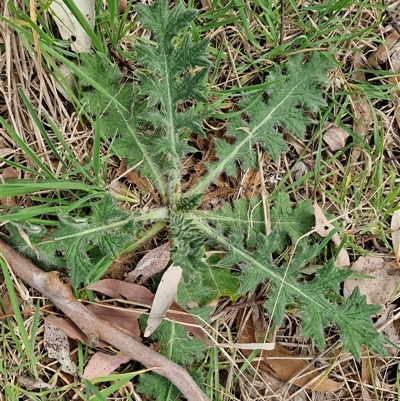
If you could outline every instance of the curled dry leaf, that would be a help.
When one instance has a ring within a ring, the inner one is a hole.
[[[45,320],[44,339],[44,346],[47,350],[49,357],[57,360],[61,364],[61,368],[64,372],[72,374],[76,374],[76,367],[75,363],[71,361],[70,355],[70,351],[68,339],[66,334],[56,326],[51,323],[51,319],[49,318]]]
[[[125,281],[129,283],[134,283],[140,276],[139,284],[143,283],[149,278],[166,268],[170,260],[170,243],[166,243],[151,250],[140,260],[135,269],[127,274]]]
[[[352,95],[352,107],[355,119],[353,123],[353,131],[362,138],[369,128],[371,123],[373,122],[373,116],[371,108],[371,104],[359,95]]]
[[[15,169],[12,167],[7,167],[4,169],[3,170],[1,175],[3,180],[16,179],[20,178],[19,177],[19,172]]]
[[[326,131],[323,135],[323,139],[328,145],[332,152],[333,151],[339,150],[341,149],[346,145],[346,141],[349,136],[349,134],[342,128],[335,126],[331,125]]]
[[[361,379],[363,383],[365,383],[372,384],[371,365],[372,364],[374,364],[375,360],[373,357],[372,361],[368,356],[368,350],[367,348],[364,344],[361,348]]]
[[[10,297],[8,293],[6,293],[1,297],[0,310],[0,317],[9,316],[13,316],[14,312]],[[17,300],[19,305],[20,305],[24,302],[23,301],[19,295],[17,295]]]
[[[296,181],[309,172],[310,169],[309,168],[304,162],[300,160],[296,165],[293,171],[293,179]]]
[[[138,324],[138,317],[146,311],[143,309],[125,309],[117,308],[113,306],[109,307],[107,305],[95,304],[87,305],[88,310],[100,318],[105,320],[127,333],[138,341],[141,341],[139,325]],[[75,325],[75,323],[69,320],[60,318],[52,317],[50,322],[61,330],[69,337],[73,339],[78,340],[86,344],[89,344],[89,340],[85,334]],[[99,348],[103,348],[109,345],[100,340],[96,346]]]
[[[137,284],[133,284],[113,279],[104,279],[84,288],[99,292],[108,296],[111,298],[119,298],[123,297],[128,300],[136,303],[142,306],[151,307],[152,302],[154,298],[154,294],[152,294],[150,290],[142,286]]]
[[[60,32],[62,38],[71,42],[71,47],[76,53],[89,52],[91,51],[91,40],[86,31],[78,21],[70,10],[62,0],[53,0],[50,5],[50,8]],[[75,4],[92,29],[94,28],[95,12],[95,0],[73,0]]]
[[[88,337],[84,334],[74,322],[68,319],[60,318],[52,316],[50,317],[45,317],[45,322],[47,319],[51,319],[51,323],[59,329],[63,331],[68,337],[75,340],[80,341],[85,344],[89,345]],[[98,348],[104,348],[110,345],[100,339],[96,346]]]
[[[165,272],[158,286],[153,302],[144,335],[144,337],[150,336],[159,325],[164,317],[166,312],[173,302],[176,295],[179,283],[182,276],[182,269],[178,266],[171,265]]]
[[[293,146],[297,154],[300,155],[307,154],[307,150],[305,145],[304,142],[289,133],[287,133],[286,138],[287,143],[292,146]]]
[[[375,69],[379,70],[381,69],[381,65],[385,64],[390,56],[391,50],[390,52],[391,47],[398,43],[399,38],[399,34],[394,29],[387,37],[386,35],[384,42],[378,47],[377,51],[372,54],[369,58],[368,61]]]
[[[396,260],[397,265],[400,267],[400,210],[396,210],[393,214],[392,216],[391,223],[391,227],[392,235],[391,233],[392,240],[392,244]]]
[[[117,308],[111,305],[110,306],[99,304],[93,304],[88,306],[88,309],[99,317],[111,323],[127,333],[138,341],[141,341],[140,332],[138,321],[139,316],[147,311],[146,310],[137,308],[133,309],[131,308],[127,309]]]
[[[98,351],[91,357],[89,361],[84,370],[83,375],[87,380],[93,379],[99,377],[107,376],[113,372],[123,364],[128,362],[132,359],[130,357],[120,354],[113,355]]]
[[[258,359],[252,362],[253,367],[261,373],[266,372],[279,379],[285,382],[293,381],[294,385],[315,391],[332,392],[337,391],[343,387],[344,383],[336,382],[326,377],[326,371],[319,371],[311,366],[307,367],[308,363],[298,357],[278,343],[275,343],[275,348],[272,350],[262,350],[257,355],[261,360]],[[258,325],[253,320],[253,314],[246,314],[240,310],[237,318],[238,326],[241,330],[238,340],[239,343],[253,343],[257,342],[257,338],[255,325]],[[252,350],[242,349],[242,353],[248,358],[252,354]],[[300,378],[294,379],[298,374]],[[264,336],[267,334],[265,330]]]
[[[146,178],[142,178],[137,170],[131,168],[125,175],[126,178],[128,182],[135,184],[139,190],[143,193],[150,194],[153,199],[159,204],[160,204],[160,200],[158,195],[151,184],[151,182]]]
[[[327,237],[330,233],[335,228],[327,219],[322,210],[317,203],[313,203],[313,208],[315,219],[315,231],[322,237]],[[335,262],[337,266],[341,267],[350,266],[350,259],[348,254],[346,250],[342,248],[337,256]],[[340,246],[341,240],[339,235],[340,234],[336,233],[332,236],[331,240],[337,248]]]

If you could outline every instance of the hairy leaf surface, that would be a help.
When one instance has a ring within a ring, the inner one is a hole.
[[[13,241],[20,245],[24,243],[23,252],[33,258],[46,264],[48,268],[64,268],[68,270],[71,279],[71,283],[74,288],[87,281],[88,277],[93,274],[96,262],[103,257],[112,260],[127,243],[132,240],[135,233],[136,227],[131,214],[116,207],[111,195],[107,195],[100,202],[92,204],[92,214],[87,217],[74,217],[66,215],[60,215],[58,224],[51,233],[40,226],[24,225],[9,225]],[[22,239],[19,229],[29,231],[31,239],[31,247]]]
[[[270,73],[268,77],[265,92],[250,94],[239,103],[243,114],[229,120],[226,136],[235,140],[228,143],[225,139],[215,139],[218,162],[208,164],[209,171],[205,178],[190,190],[194,193],[201,192],[221,174],[225,173],[236,177],[238,163],[245,169],[257,166],[256,152],[253,148],[255,144],[259,143],[267,150],[273,159],[277,159],[287,148],[280,132],[282,127],[300,139],[304,137],[307,126],[312,123],[312,119],[306,115],[305,111],[309,110],[316,113],[327,105],[323,97],[323,88],[330,85],[326,73],[328,69],[333,68],[333,62],[321,53],[314,53],[306,63],[300,55],[289,58],[286,66],[276,66]]]
[[[258,284],[268,279],[271,284],[265,308],[279,327],[283,319],[287,305],[295,303],[301,305],[301,313],[303,334],[312,337],[319,348],[323,349],[325,343],[323,329],[331,324],[336,325],[340,332],[344,350],[350,352],[359,360],[361,345],[370,346],[373,351],[385,355],[381,336],[374,328],[371,318],[380,308],[375,305],[367,305],[364,297],[356,290],[348,300],[340,304],[331,301],[333,295],[340,298],[340,284],[352,274],[351,270],[337,268],[332,261],[319,270],[311,281],[304,280],[299,271],[317,255],[319,247],[308,242],[307,238],[299,239],[311,229],[310,218],[312,214],[311,204],[307,201],[301,201],[294,209],[287,196],[282,195],[278,197],[271,211],[272,232],[268,237],[259,230],[255,246],[249,249],[246,245],[246,234],[241,230],[232,229],[227,237],[225,229],[218,229],[218,212],[210,219],[217,229],[211,227],[204,221],[196,221],[199,229],[227,248],[228,252],[219,264],[226,266],[238,266],[242,271],[240,291],[254,292]],[[297,246],[290,258],[280,266],[276,266],[271,263],[271,255],[277,252],[282,252],[285,245],[297,242]],[[225,224],[227,208],[221,216],[221,227]],[[235,205],[231,215],[234,216],[236,211]],[[238,210],[244,206],[240,204]]]

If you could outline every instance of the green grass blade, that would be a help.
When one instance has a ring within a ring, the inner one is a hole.
[[[48,169],[46,165],[44,165],[34,152],[30,148],[19,136],[15,130],[7,123],[7,121],[0,117],[0,122],[7,131],[15,143],[24,151],[29,158],[38,168],[42,170],[42,172],[36,172],[36,173],[52,180],[57,181],[57,177]]]
[[[33,350],[32,346],[25,328],[24,321],[20,309],[18,301],[10,274],[8,264],[0,252],[0,264],[4,279],[10,299],[11,304],[14,314],[14,318],[17,323],[20,336],[22,340],[22,344],[24,348],[23,352],[20,356],[24,358],[27,357],[30,362],[30,367],[35,378],[38,379],[38,374],[36,366],[36,361]]]

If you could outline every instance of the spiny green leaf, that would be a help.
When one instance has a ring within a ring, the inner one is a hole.
[[[378,305],[367,304],[365,295],[360,295],[359,289],[357,286],[356,288],[347,300],[343,306],[342,320],[335,322],[338,326],[341,337],[342,344],[344,349],[352,353],[358,361],[360,358],[360,344],[365,344],[369,346],[373,352],[383,356],[387,355],[387,353],[384,349],[382,343],[382,338],[375,328],[371,320],[370,316],[374,315],[380,311],[381,307]]]
[[[216,230],[203,221],[195,222],[199,229],[214,239],[218,243],[228,249],[227,255],[219,264],[233,267],[233,263],[244,272],[240,278],[241,286],[240,290],[254,291],[258,284],[268,279],[270,283],[268,294],[268,300],[265,305],[270,316],[278,326],[281,324],[287,305],[295,303],[300,305],[303,333],[313,338],[320,349],[324,347],[323,329],[330,324],[336,325],[341,335],[344,349],[359,358],[359,350],[362,345],[366,345],[381,355],[385,354],[380,334],[373,328],[371,317],[380,308],[373,305],[367,305],[364,298],[356,292],[342,305],[332,302],[332,296],[340,297],[340,284],[351,274],[350,270],[337,268],[332,261],[317,271],[312,281],[303,280],[299,270],[316,256],[318,245],[310,246],[307,237],[296,243],[298,248],[293,256],[279,266],[271,265],[271,254],[282,249],[288,240],[297,241],[301,235],[309,231],[315,223],[310,221],[308,202],[301,202],[293,209],[288,198],[283,196],[278,198],[273,208],[275,219],[272,228],[272,233],[268,236],[258,232],[256,246],[252,249],[246,249],[245,234],[235,230],[226,238],[224,230]]]
[[[279,231],[281,245],[275,250],[282,251],[287,241],[288,236],[293,244],[302,236],[311,230],[315,222],[315,219],[313,213],[311,201],[300,201],[297,206],[298,207],[293,208],[289,198],[289,195],[285,193],[279,193],[271,210],[270,216],[273,229]]]
[[[18,223],[10,222],[7,226],[10,236],[9,242],[24,255],[29,258],[45,270],[58,269],[66,268],[66,264],[65,260],[61,260],[54,252],[51,242],[43,242],[44,239],[48,239],[52,235],[45,227],[28,223],[30,222]],[[29,236],[30,246],[21,235],[20,230]]]
[[[203,298],[201,303],[202,305],[206,303],[219,298],[223,296],[228,296],[231,300],[236,300],[240,297],[239,292],[239,286],[238,273],[234,273],[230,269],[219,266],[208,265],[206,269],[201,270],[201,274],[205,288],[208,288],[207,297],[206,299]]]
[[[205,240],[201,233],[196,230],[195,227],[189,219],[185,219],[181,214],[171,213],[171,224],[170,228],[171,232],[171,252],[174,263],[183,269],[183,278],[186,283],[189,283],[197,273],[197,271],[205,266],[205,254],[204,252]]]
[[[85,281],[88,276],[94,271],[95,259],[99,256],[106,256],[111,260],[116,257],[118,253],[134,236],[136,228],[131,214],[117,208],[111,196],[107,195],[99,202],[92,205],[92,215],[84,218],[60,215],[58,224],[52,233],[39,227],[35,236],[31,236],[33,249],[29,248],[29,255],[36,255],[37,259],[58,268],[63,267],[69,270],[72,286],[76,288]],[[20,236],[18,230],[12,227],[13,236],[19,236],[18,244],[26,242]],[[21,228],[26,230],[28,226],[22,225]]]
[[[189,338],[188,332],[179,324],[167,321],[163,321],[153,334],[152,339],[156,340],[161,346],[159,352],[171,360],[181,365],[188,366],[192,365],[203,358],[206,346],[197,339],[193,339]],[[147,374],[142,376],[137,391],[145,394],[153,399],[163,401],[171,399],[178,399],[179,391],[167,380],[152,374]]]
[[[137,85],[125,81],[122,85],[123,76],[116,66],[112,66],[99,55],[81,54],[82,69],[87,76],[99,84],[96,88],[81,78],[79,83],[82,91],[82,102],[90,113],[100,120],[100,128],[102,136],[110,139],[113,145],[112,149],[121,159],[126,157],[128,166],[139,165],[138,169],[141,175],[152,178],[152,182],[163,196],[165,191],[165,185],[160,179],[161,175],[162,159],[159,165],[152,157],[154,135],[148,135],[146,128],[140,121],[146,107],[146,100],[139,96]],[[109,101],[98,89],[99,85],[114,98],[115,102]]]
[[[194,106],[188,111],[179,112],[180,103],[187,103],[206,102],[206,81],[209,64],[206,48],[208,43],[205,39],[193,44],[188,33],[183,34],[183,39],[176,38],[182,28],[188,27],[196,14],[196,10],[186,10],[180,3],[170,10],[166,0],[157,0],[152,8],[142,5],[137,6],[138,13],[144,26],[152,31],[156,40],[156,44],[148,43],[143,43],[136,46],[136,51],[139,65],[144,66],[146,70],[135,72],[140,82],[140,93],[148,98],[148,106],[150,113],[154,112],[154,107],[160,115],[156,120],[156,124],[159,129],[154,151],[158,154],[162,152],[166,155],[161,170],[168,178],[169,184],[166,188],[169,196],[169,201],[173,210],[179,201],[181,190],[181,157],[194,150],[191,146],[184,145],[185,139],[180,136],[183,129],[190,129],[197,133],[202,131],[199,117],[195,116]]]
[[[182,212],[188,212],[194,209],[196,209],[200,206],[201,202],[202,195],[193,195],[195,196],[186,197],[182,197],[179,202],[177,206],[177,209]]]
[[[140,18],[143,27],[152,31],[161,47],[168,48],[171,44],[172,39],[177,36],[181,29],[187,27],[197,14],[197,11],[193,9],[186,9],[180,3],[170,10],[169,7],[169,2],[162,0],[156,0],[152,7],[140,4],[135,6]]]
[[[141,375],[139,384],[136,388],[137,393],[146,394],[146,398],[156,401],[179,400],[180,393],[178,389],[167,379],[156,374],[151,372],[144,375]]]
[[[153,33],[155,42],[149,41],[136,45],[134,49],[138,67],[135,73],[139,81],[138,85],[129,83],[115,67],[111,67],[99,56],[82,55],[81,59],[86,75],[98,83],[97,90],[81,79],[81,86],[84,93],[83,100],[88,106],[88,111],[101,119],[100,127],[103,135],[112,140],[114,152],[121,158],[126,158],[129,166],[137,165],[141,175],[150,178],[162,198],[175,204],[180,200],[180,183],[181,157],[197,151],[188,142],[189,134],[194,133],[205,137],[202,127],[203,119],[210,115],[210,111],[205,111],[195,107],[198,102],[207,102],[207,76],[210,65],[207,52],[208,40],[193,42],[188,31],[179,36],[181,30],[189,26],[196,15],[198,11],[185,9],[180,3],[170,10],[167,0],[157,0],[152,7],[141,5],[136,6],[142,25]],[[101,95],[98,89],[100,86],[115,98],[117,102],[110,102]],[[179,107],[184,102],[186,107]],[[122,108],[116,106],[122,104]]]
[[[200,193],[222,173],[237,176],[237,165],[240,164],[244,169],[257,166],[256,154],[253,148],[259,142],[269,153],[273,159],[277,159],[281,153],[288,149],[278,128],[283,127],[298,138],[303,138],[307,127],[313,121],[305,114],[306,110],[310,110],[315,113],[323,109],[326,105],[323,95],[323,87],[330,85],[326,75],[327,70],[334,66],[331,60],[321,53],[315,52],[305,64],[301,55],[289,58],[286,66],[276,66],[268,75],[265,93],[256,93],[250,94],[239,103],[243,114],[229,120],[226,136],[231,138],[230,142],[220,139],[216,140],[216,151],[219,161],[208,164],[208,173],[200,182],[191,188],[191,193]]]
[[[151,337],[160,342],[161,346],[160,353],[178,364],[191,364],[203,358],[203,351],[207,348],[204,344],[196,338],[190,339],[187,331],[180,324],[168,321],[163,321]]]
[[[248,203],[246,199],[242,198],[234,202],[233,205],[227,204],[222,207],[211,212],[198,212],[199,217],[204,217],[210,222],[216,225],[216,229],[222,233],[231,235],[237,235],[243,238],[243,234],[247,232],[246,239],[246,244],[250,247],[254,247],[258,232],[259,233],[265,231],[265,222],[261,200],[261,196],[255,196]]]

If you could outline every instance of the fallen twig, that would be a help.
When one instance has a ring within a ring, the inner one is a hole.
[[[44,272],[27,259],[0,240],[0,251],[14,273],[49,299],[61,310],[87,335],[92,346],[96,345],[100,338],[141,364],[171,381],[189,401],[209,401],[209,399],[194,381],[186,370],[161,355],[138,342],[115,326],[93,314],[75,298],[69,287],[60,281],[56,272]]]

